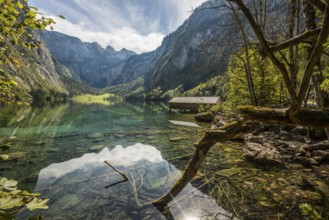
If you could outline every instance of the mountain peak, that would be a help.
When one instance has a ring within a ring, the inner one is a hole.
[[[120,54],[131,55],[135,55],[137,54],[133,51],[129,50],[125,48],[122,48],[119,52]]]
[[[112,46],[108,45],[105,49],[105,50],[113,52],[115,52],[115,50]]]

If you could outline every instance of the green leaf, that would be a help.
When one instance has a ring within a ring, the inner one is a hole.
[[[30,202],[26,204],[26,206],[29,211],[33,211],[37,209],[46,209],[49,207],[45,204],[47,203],[49,199],[39,199],[35,197],[36,198],[33,198]]]
[[[21,193],[23,191],[16,189],[18,190],[11,191],[10,194],[13,195],[17,195]]]
[[[0,187],[10,191],[16,190],[17,188],[17,184],[19,183],[15,180],[13,180],[9,179],[9,180],[6,178],[1,178],[0,181]]]
[[[0,198],[0,209],[10,209],[18,206],[22,206],[23,204],[23,198],[14,198],[10,196],[6,196],[8,197],[4,197]]]
[[[58,16],[62,19],[64,19],[66,18],[62,15],[60,15]]]
[[[17,3],[17,7],[21,9],[23,9],[23,7],[24,7],[22,3],[18,2]]]

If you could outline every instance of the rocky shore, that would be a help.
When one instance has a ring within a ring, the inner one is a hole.
[[[257,124],[251,126],[248,133],[241,134],[235,138],[236,147],[226,148],[227,145],[234,146],[234,142],[215,145],[208,158],[215,165],[210,165],[207,169],[213,169],[216,177],[210,192],[217,199],[221,200],[221,204],[230,211],[232,206],[243,219],[271,219],[279,217],[283,219],[302,219],[300,205],[303,204],[309,204],[325,219],[329,218],[329,143],[324,130],[299,127],[276,126],[270,125]],[[211,123],[211,129],[217,129],[235,119],[233,118],[228,118],[224,115],[217,115]],[[223,164],[224,160],[220,158],[236,158],[237,163],[227,164]],[[230,193],[229,197],[231,201],[227,203],[227,197],[217,197],[223,192]],[[227,184],[227,188],[222,188],[223,184]],[[256,214],[253,216],[248,216],[252,212]],[[249,197],[245,201],[244,197]],[[220,189],[214,190],[220,186]]]

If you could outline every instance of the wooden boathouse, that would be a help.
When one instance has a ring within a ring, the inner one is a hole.
[[[188,110],[192,112],[198,112],[199,105],[214,105],[219,101],[219,97],[175,97],[169,101],[169,111],[171,111],[171,109],[180,109],[181,111],[186,110]]]

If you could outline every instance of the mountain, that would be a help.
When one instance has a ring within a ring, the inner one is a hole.
[[[170,90],[182,85],[184,91],[189,89],[217,75],[223,74],[227,67],[230,52],[234,49],[228,42],[233,38],[238,35],[239,31],[236,27],[230,28],[221,28],[220,24],[227,24],[232,23],[232,17],[228,16],[228,11],[223,10],[209,9],[213,6],[219,5],[223,1],[212,1],[212,6],[208,1],[195,10],[192,14],[177,30],[170,34],[163,40],[162,45],[156,51],[156,57],[154,67],[150,72],[146,73],[145,80],[146,90],[149,91],[158,87],[165,91]]]
[[[232,51],[232,47],[223,45],[231,39],[233,35],[238,35],[238,28],[219,28],[218,25],[231,22],[231,16],[227,16],[227,12],[222,12],[215,9],[204,9],[209,6],[209,3],[204,3],[175,31],[167,36],[163,41],[160,47],[154,51],[138,55],[131,51],[124,49],[120,51],[116,51],[109,45],[105,50],[98,43],[86,43],[75,37],[68,36],[54,31],[46,31],[41,33],[42,38],[55,59],[73,73],[84,83],[92,87],[101,88],[121,84],[128,83],[141,77],[144,78],[146,92],[159,87],[164,91],[171,90],[181,85],[185,91],[219,74],[223,74],[227,67],[229,56],[225,55]],[[219,4],[223,1],[213,1],[211,2]]]
[[[84,83],[89,86],[100,88],[112,85],[115,81],[119,81],[118,77],[121,77],[121,72],[125,65],[125,61],[136,53],[125,49],[120,51],[116,51],[110,46],[104,49],[97,43],[92,43],[82,42],[80,39],[56,32],[52,31],[43,31],[41,34],[43,40],[49,49],[53,57],[62,65],[67,68],[70,72],[74,74]]]
[[[79,84],[71,75],[62,75],[58,70],[54,62],[50,53],[45,45],[40,45],[37,49],[33,50],[20,46],[14,46],[11,50],[13,56],[18,61],[18,65],[5,64],[3,67],[3,73],[7,79],[13,80],[18,84],[15,87],[13,92],[16,100],[31,101],[33,96],[33,100],[44,99],[50,100],[55,99],[63,99],[70,95],[69,85],[83,88],[84,86]],[[31,40],[36,41],[41,41],[41,38],[38,32],[33,31]],[[70,85],[63,82],[63,78],[67,79],[70,83]]]

